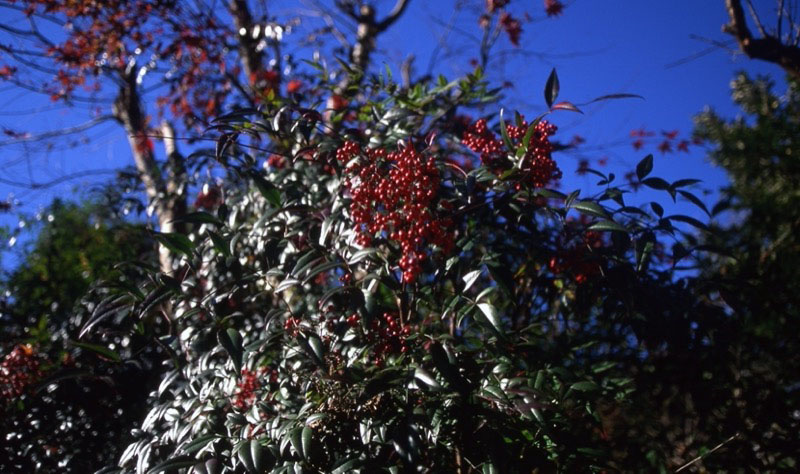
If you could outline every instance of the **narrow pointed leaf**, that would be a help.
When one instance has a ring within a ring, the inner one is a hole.
[[[649,154],[639,162],[636,167],[636,174],[639,180],[641,181],[647,177],[653,168],[653,154]]]
[[[553,68],[548,78],[545,86],[544,95],[545,100],[548,108],[551,108],[557,97],[559,92],[560,86],[557,74],[555,68]]]

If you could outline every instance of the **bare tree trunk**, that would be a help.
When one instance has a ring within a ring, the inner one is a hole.
[[[231,0],[229,6],[229,10],[233,18],[234,24],[237,32],[239,53],[245,74],[249,81],[253,83],[258,72],[262,70],[262,55],[257,48],[259,40],[254,34],[254,23],[246,0]]]
[[[185,232],[182,224],[174,222],[186,213],[185,182],[185,168],[175,143],[174,130],[166,121],[163,125],[161,131],[167,153],[167,162],[166,177],[162,172],[155,157],[152,141],[148,133],[135,78],[135,68],[130,68],[122,77],[123,81],[113,107],[113,115],[123,126],[127,134],[135,164],[149,201],[153,207],[158,222],[160,233]],[[159,246],[159,261],[162,272],[172,275],[174,255],[164,246]]]
[[[371,55],[375,49],[377,37],[391,26],[403,13],[409,4],[411,0],[397,0],[396,4],[387,17],[380,21],[376,20],[374,6],[361,2],[356,13],[355,7],[349,3],[340,3],[339,8],[357,23],[356,39],[351,47],[349,55],[350,65],[362,72],[366,71],[370,63]],[[337,104],[337,96],[343,95],[349,87],[355,85],[352,76],[348,74],[339,82],[334,90],[334,95],[328,98],[326,105],[325,122],[330,126],[330,121]]]

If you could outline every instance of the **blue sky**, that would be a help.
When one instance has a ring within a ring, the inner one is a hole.
[[[692,129],[692,116],[708,106],[731,118],[738,112],[730,101],[729,84],[737,70],[771,75],[781,84],[783,75],[780,69],[769,64],[753,61],[724,48],[711,47],[709,41],[733,43],[719,30],[727,20],[722,0],[614,1],[577,0],[569,2],[562,16],[550,19],[544,18],[541,0],[512,0],[509,11],[521,19],[527,11],[533,21],[523,23],[522,46],[514,49],[504,36],[494,49],[497,54],[510,53],[506,61],[489,72],[512,83],[501,106],[533,116],[544,110],[543,88],[551,68],[557,68],[561,86],[560,99],[580,103],[608,93],[625,92],[640,94],[646,99],[610,101],[585,107],[585,116],[561,111],[550,118],[560,127],[557,136],[566,141],[576,134],[586,138],[586,143],[576,150],[556,157],[565,174],[563,189],[590,188],[595,178],[574,175],[580,157],[593,162],[607,156],[606,170],[622,175],[649,151],[656,155],[654,174],[669,179],[690,177],[704,179],[703,187],[712,190],[725,183],[724,174],[707,163],[702,147],[693,147],[690,153],[661,154],[652,147],[637,151],[631,147],[630,130],[642,128],[658,132],[676,130],[686,138]],[[451,78],[469,71],[472,46],[470,35],[480,35],[477,20],[479,9],[455,9],[456,0],[413,0],[405,15],[381,39],[377,61],[386,63],[395,71],[408,54],[414,54],[417,73],[425,73],[434,46],[440,44],[433,70]],[[85,170],[109,170],[132,163],[124,131],[113,122],[74,136],[74,147],[64,143],[52,149],[33,152],[20,145],[4,148],[0,161],[0,178],[15,181],[47,181]],[[0,127],[37,132],[77,124],[87,119],[89,110],[74,110],[0,84]],[[34,213],[54,197],[74,197],[109,175],[95,175],[42,190],[29,190],[0,183],[0,200],[11,198],[19,200],[24,211]],[[273,1],[270,13],[284,19],[314,8],[313,1]],[[17,225],[16,214],[0,214],[0,224]],[[394,0],[378,1],[379,13],[389,9]],[[44,110],[37,114],[15,114],[32,109]],[[447,23],[455,27],[444,37]],[[767,9],[773,2],[756,2]]]

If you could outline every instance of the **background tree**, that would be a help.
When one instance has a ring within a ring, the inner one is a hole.
[[[114,461],[145,409],[147,389],[153,382],[153,353],[135,337],[108,333],[79,338],[78,328],[96,304],[82,298],[97,281],[122,282],[134,276],[129,270],[120,270],[118,266],[127,261],[156,261],[143,226],[130,224],[113,215],[111,203],[95,200],[80,205],[58,201],[41,212],[39,223],[31,217],[26,231],[37,235],[21,256],[21,264],[0,281],[3,297],[0,308],[0,349],[4,355],[0,368],[0,381],[4,391],[0,397],[1,424],[4,437],[0,447],[0,470],[11,472],[87,472]],[[102,344],[117,348],[130,360],[125,365],[102,350]]]

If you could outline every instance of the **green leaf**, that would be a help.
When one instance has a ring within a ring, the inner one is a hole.
[[[599,363],[592,366],[592,372],[595,373],[600,373],[608,370],[615,367],[617,363],[613,361],[608,361],[600,363]]]
[[[183,446],[182,450],[185,452],[190,454],[201,450],[214,441],[220,437],[214,434],[209,434],[195,439]]]
[[[241,372],[241,368],[243,353],[242,338],[237,329],[229,328],[226,330],[220,330],[217,336],[218,340],[230,357],[234,365],[237,375]]]
[[[115,362],[121,362],[121,357],[116,352],[104,346],[95,344],[86,343],[75,341],[69,341],[71,345],[94,352],[102,356]]]
[[[94,374],[90,370],[76,369],[60,369],[38,382],[33,389],[33,393],[37,393],[46,388],[51,384],[55,384],[62,380],[75,379],[87,377],[88,378],[94,377]]]
[[[465,285],[462,291],[465,292],[475,283],[480,276],[482,271],[479,268],[478,270],[474,270],[464,275],[461,279],[464,281]]]
[[[178,233],[163,233],[153,232],[153,238],[173,252],[190,256],[196,245],[185,235]]]
[[[600,390],[600,386],[598,386],[595,382],[589,381],[582,381],[580,382],[576,382],[569,387],[573,390],[583,392],[589,392],[596,391]]]
[[[704,203],[695,195],[687,191],[681,190],[677,190],[677,193],[683,197],[688,200],[701,209],[711,218],[711,214]]]
[[[374,254],[378,253],[378,250],[374,248],[366,248],[356,252],[352,255],[348,261],[348,265],[353,265],[361,261]]]
[[[659,218],[663,217],[664,210],[662,206],[656,202],[651,202],[650,205],[651,209],[657,214]]]
[[[535,131],[536,127],[539,123],[544,115],[544,113],[538,117],[529,125],[523,138],[522,143],[520,149],[523,150],[523,154],[527,152],[530,142]],[[518,149],[518,157],[522,157],[521,156]]]
[[[302,438],[304,427],[297,427],[290,432],[289,437],[290,442],[292,446],[299,455],[304,458],[303,443]]]
[[[607,218],[608,216],[604,208],[598,204],[594,202],[590,201],[574,201],[570,207],[575,209],[584,214],[590,215],[598,217]]]
[[[636,174],[639,180],[641,181],[647,177],[653,168],[653,154],[648,154],[637,164],[636,169]]]
[[[189,467],[194,466],[198,461],[192,457],[186,456],[179,457],[167,460],[155,466],[148,471],[147,470],[147,474],[155,474],[171,470]]]
[[[489,462],[485,462],[481,467],[481,470],[482,474],[499,474],[499,470],[495,467],[493,463]]]
[[[702,180],[696,179],[681,179],[676,181],[671,184],[671,188],[674,189],[691,185],[702,182]]]
[[[335,217],[332,215],[326,218],[323,222],[321,227],[319,241],[319,245],[324,246],[326,245],[327,236],[330,231],[332,226],[335,222]]]
[[[652,177],[642,180],[643,184],[653,189],[660,190],[670,190],[670,184],[661,178],[656,177]]]
[[[434,390],[440,390],[442,389],[441,385],[437,382],[433,376],[424,369],[419,366],[415,371],[414,375],[415,379],[419,380],[429,387]]]
[[[345,461],[334,469],[330,474],[344,474],[348,473],[353,472],[354,468],[363,463],[358,459],[351,459]]]
[[[302,282],[304,284],[308,283],[315,277],[319,274],[326,271],[336,268],[344,266],[343,262],[326,262],[322,264],[309,270]]]
[[[279,189],[273,184],[267,180],[257,171],[251,171],[250,176],[253,180],[255,185],[264,198],[270,203],[270,205],[277,208],[281,206],[281,194]]]
[[[613,99],[638,98],[644,100],[643,96],[637,94],[627,93],[616,93],[612,94],[609,94],[601,96],[584,103],[578,105],[587,105],[601,101]]]
[[[250,443],[249,441],[245,440],[239,446],[237,453],[239,459],[242,464],[248,472],[255,472],[255,467],[253,461]]]
[[[293,278],[287,278],[281,282],[274,291],[276,294],[284,291],[296,285],[301,284],[300,280]]]
[[[311,446],[313,431],[310,427],[304,426],[301,433],[302,453],[303,457],[307,459],[311,451]]]
[[[628,229],[614,221],[610,220],[603,220],[597,222],[593,224],[588,228],[589,230],[604,231],[612,231],[628,233]]]
[[[501,109],[499,118],[500,122],[500,129],[502,138],[507,150],[510,151],[514,150],[513,144],[509,137],[506,124],[503,117],[504,109]]]
[[[251,458],[253,463],[254,472],[260,473],[265,472],[272,467],[274,463],[274,459],[270,452],[261,445],[260,441],[256,439],[251,439],[249,445]]]
[[[689,216],[683,215],[674,215],[668,216],[665,219],[677,221],[686,223],[691,225],[699,229],[707,231],[709,230],[708,226],[700,221],[696,219]]]
[[[226,257],[231,255],[229,247],[229,243],[219,234],[209,230],[208,234],[212,241],[215,250]]]
[[[492,326],[499,334],[503,334],[503,328],[501,319],[497,312],[496,308],[492,305],[488,303],[479,303],[475,306],[477,306],[483,316],[490,322]]]
[[[545,86],[544,95],[545,100],[548,108],[551,108],[557,97],[559,92],[560,86],[557,74],[555,68],[553,68],[548,78]]]

